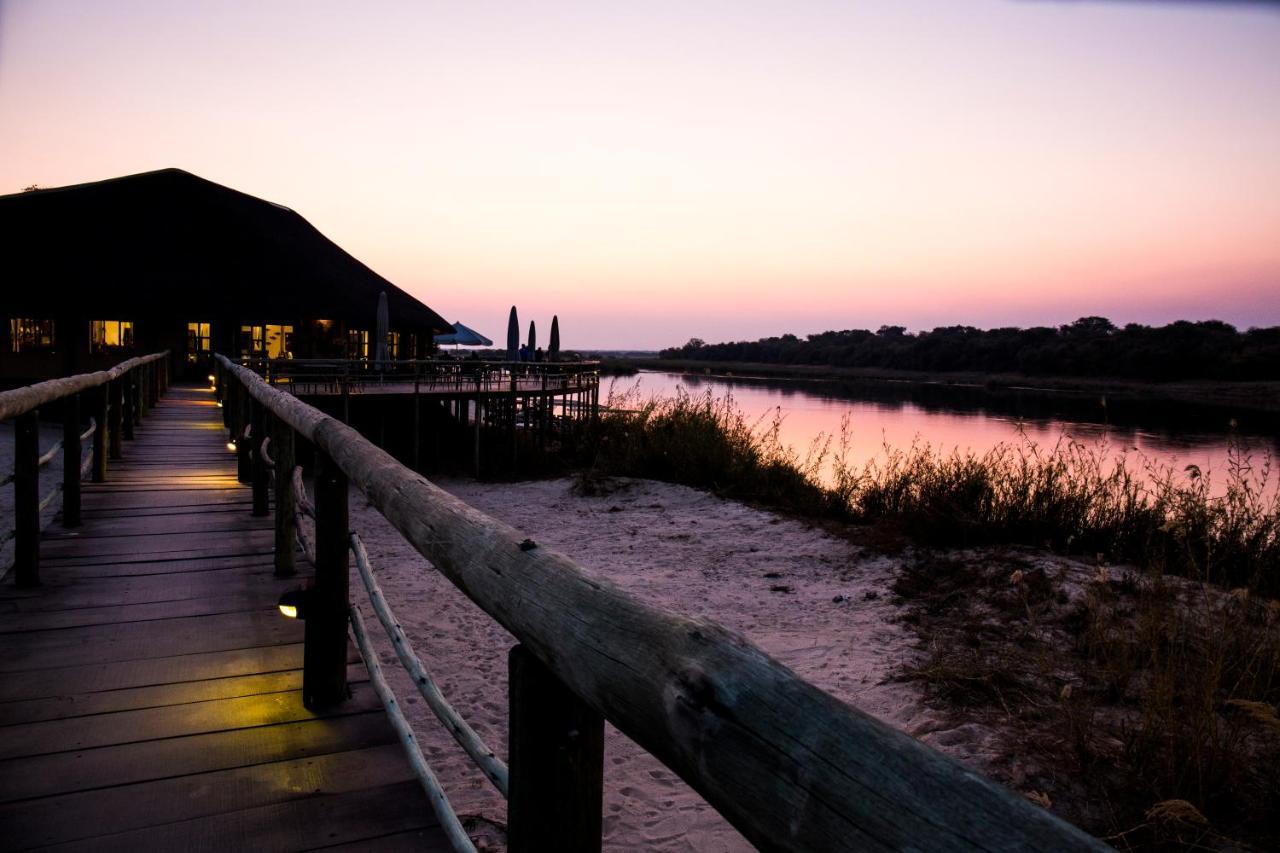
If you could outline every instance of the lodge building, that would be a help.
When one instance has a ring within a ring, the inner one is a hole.
[[[5,257],[0,302],[0,383],[7,386],[108,367],[133,354],[170,349],[174,375],[207,373],[212,351],[245,357],[370,358],[380,293],[387,295],[389,358],[424,358],[434,349],[434,337],[453,328],[438,314],[349,255],[292,210],[172,168],[92,183],[0,196],[0,233]]]

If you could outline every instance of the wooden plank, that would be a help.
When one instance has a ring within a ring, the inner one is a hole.
[[[425,851],[452,851],[451,847],[439,839],[437,833],[429,830],[412,830],[390,834],[375,838],[367,838],[352,842],[321,847],[309,848],[310,852],[323,850],[327,853],[421,853]]]
[[[249,587],[234,588],[214,593],[211,585],[204,583],[198,592],[183,599],[18,613],[0,622],[0,635],[38,631],[61,630],[99,625],[115,625],[190,617],[219,615],[274,609],[279,595],[297,583],[281,583],[269,577]]]
[[[0,703],[0,726],[142,709],[301,689],[301,669],[273,672],[99,691],[79,694],[69,694]],[[368,680],[363,664],[353,663],[348,666],[348,681],[354,683]]]
[[[57,595],[22,594],[8,590],[0,591],[0,603],[13,613],[35,613],[99,607],[115,607],[190,599],[211,594],[215,591],[249,590],[273,582],[266,556],[252,559],[238,558],[218,562],[206,560],[176,561],[134,565],[135,569],[145,565],[154,567],[154,571],[143,573],[136,571],[128,575],[91,575],[81,578],[67,577],[65,571],[45,584],[45,589]],[[288,583],[271,588],[281,591],[290,587]],[[234,566],[235,561],[243,563],[242,567]],[[293,585],[303,582],[294,578]]]
[[[301,639],[302,631],[296,620],[284,619],[273,609],[255,612],[226,614],[166,620],[163,625],[148,622],[123,625],[95,626],[29,634],[0,658],[0,672],[15,672],[59,666],[109,662],[267,646],[293,642]]]
[[[381,703],[368,685],[355,685],[349,700],[318,713],[303,706],[299,691],[293,690],[102,714],[95,717],[91,726],[81,718],[65,718],[7,726],[0,730],[0,760],[18,757],[81,750],[98,747],[327,717],[348,715],[381,708]]]
[[[252,557],[270,556],[272,550],[254,542],[232,548],[197,548],[173,551],[159,551],[133,555],[124,553],[97,557],[69,552],[57,558],[47,560],[51,568],[55,566],[74,567],[90,575],[152,574],[158,570],[151,564],[171,562],[200,561],[211,567],[216,567],[225,561],[240,560]]]
[[[14,759],[5,762],[6,773],[0,775],[0,802],[9,802],[172,777],[299,758],[350,749],[359,749],[396,742],[394,733],[380,710],[364,713],[203,734]]]
[[[218,546],[192,547],[193,542],[202,541],[190,533],[170,533],[151,536],[140,536],[97,540],[92,549],[97,556],[169,553],[205,554],[214,557],[218,552]],[[271,529],[246,530],[242,535],[227,538],[229,544],[234,543],[238,551],[259,550],[264,544],[269,547],[275,543]],[[74,540],[60,539],[47,542],[43,550],[51,561],[61,558],[85,556],[86,548],[79,546]]]
[[[16,848],[57,844],[129,831],[328,794],[343,793],[405,781],[414,777],[396,743],[359,750],[347,751],[61,795],[0,806],[0,825],[5,825],[6,842]]]
[[[149,537],[180,534],[190,537],[192,530],[199,530],[202,539],[210,538],[234,541],[234,537],[224,537],[220,534],[260,531],[270,529],[270,525],[235,512],[218,514],[208,513],[190,513],[103,520],[91,519],[75,532],[58,530],[44,536],[45,543],[78,542],[90,540]],[[97,544],[84,547],[96,548]]]
[[[224,853],[229,850],[251,850],[257,853],[282,853],[356,842],[412,830],[426,830],[436,825],[415,780],[340,794],[318,795],[279,804],[231,812],[45,848],[51,853],[135,853],[139,850],[182,850],[188,853]],[[434,835],[422,850],[431,852],[448,850],[442,836]]]
[[[0,679],[0,701],[13,701],[182,682],[284,671],[299,668],[302,661],[302,643],[241,649],[202,654],[162,657],[54,668],[9,674]],[[353,647],[349,652],[349,662],[358,660]]]

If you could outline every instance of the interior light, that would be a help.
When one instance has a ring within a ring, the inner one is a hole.
[[[211,383],[215,383],[216,379],[215,375],[209,375],[207,380]]]
[[[234,441],[228,441],[226,446],[229,451],[235,452],[238,449]]]

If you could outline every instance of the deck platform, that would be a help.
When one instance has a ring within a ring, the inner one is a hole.
[[[111,461],[108,482],[83,486],[83,526],[67,530],[53,522],[42,539],[40,589],[0,588],[0,846],[7,850],[163,851],[172,850],[449,850],[354,649],[350,652],[351,699],[327,713],[314,713],[301,705],[302,623],[280,617],[274,606],[280,593],[301,583],[273,577],[271,518],[251,518],[249,489],[238,484],[213,393],[207,388],[173,387],[124,447],[124,459]]]

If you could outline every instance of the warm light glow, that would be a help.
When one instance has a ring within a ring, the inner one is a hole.
[[[226,446],[229,451],[236,451],[237,447],[234,441],[228,441]]]
[[[211,383],[215,383],[216,379],[215,375],[211,375],[213,374],[207,376],[209,382]]]
[[[218,408],[223,408],[223,402],[219,400],[216,404]]]
[[[278,608],[281,614],[286,617],[292,619],[297,618],[298,614],[297,607],[292,605],[280,604]]]

